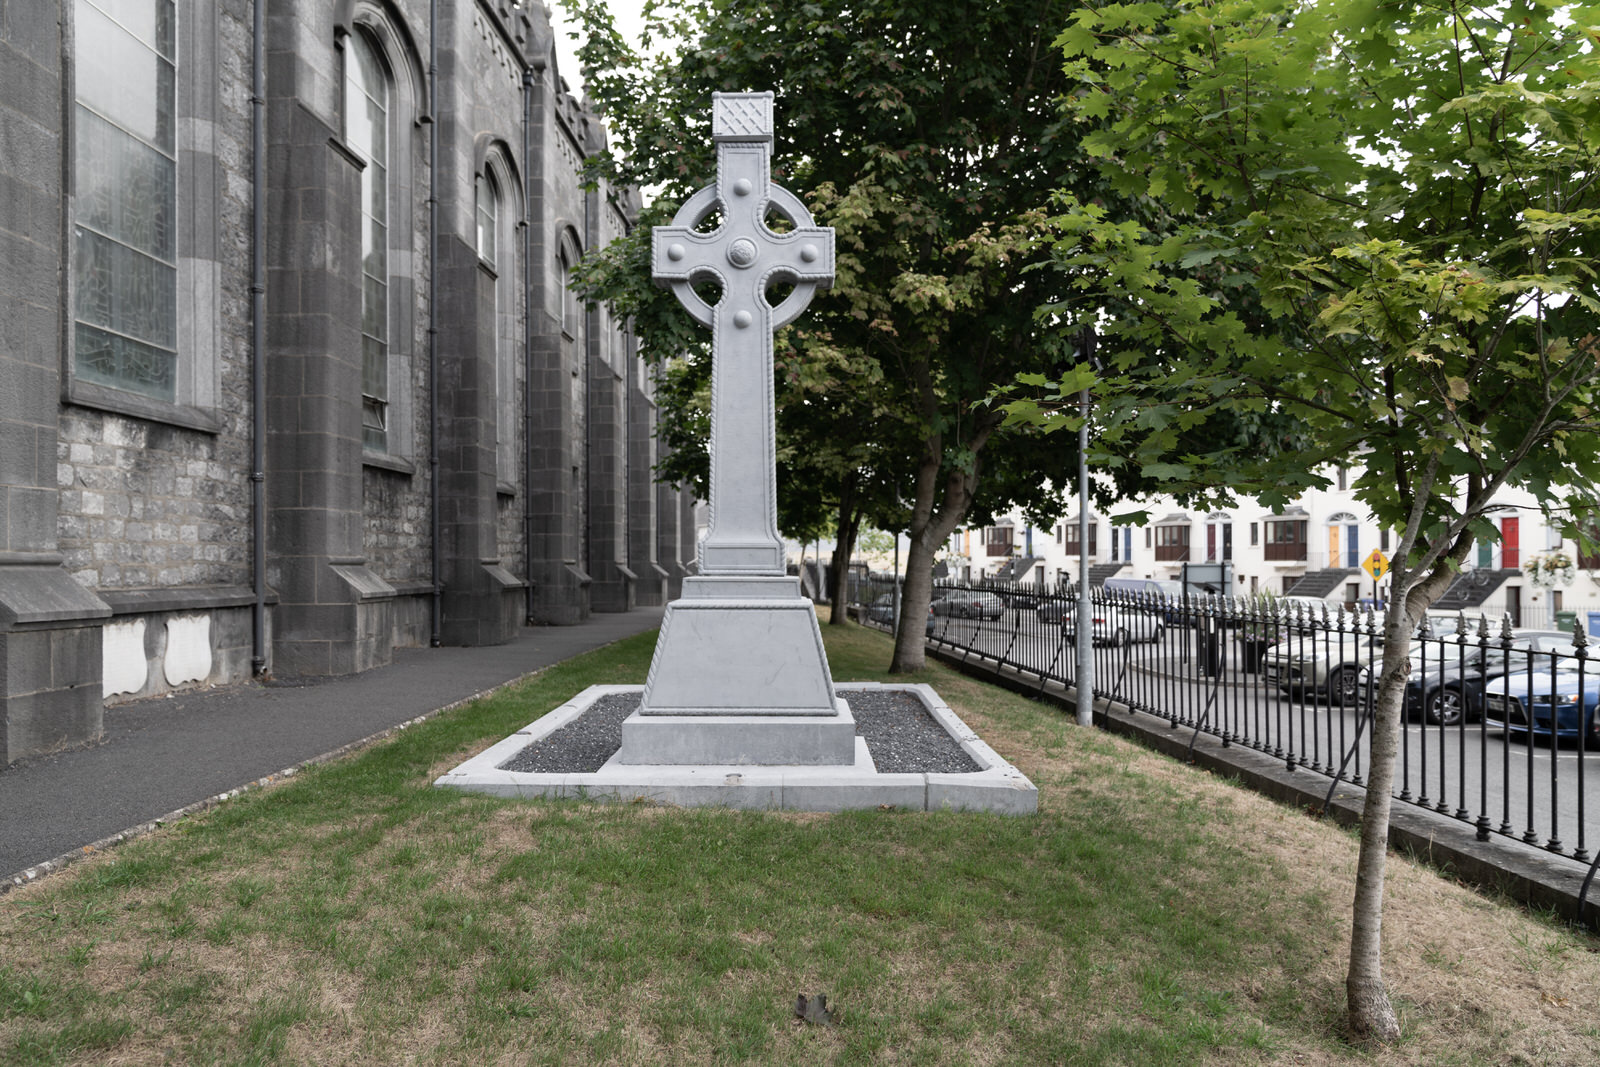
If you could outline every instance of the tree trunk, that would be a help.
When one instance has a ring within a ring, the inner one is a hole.
[[[1361,824],[1347,989],[1347,1021],[1353,1037],[1388,1043],[1399,1039],[1398,1023],[1382,981],[1381,928],[1390,814],[1405,682],[1410,669],[1407,648],[1411,624],[1408,611],[1391,609],[1385,622],[1383,663],[1376,692],[1376,706],[1372,729],[1370,764]]]
[[[926,622],[932,590],[932,572],[937,541],[931,546],[927,543],[928,530],[925,526],[922,535],[912,534],[907,556],[900,615],[893,656],[889,670],[891,674],[908,673],[922,670],[926,664]]]
[[[931,598],[933,564],[938,548],[964,519],[971,506],[980,471],[980,460],[976,454],[988,437],[989,430],[974,438],[972,469],[953,468],[945,472],[941,506],[935,510],[935,498],[940,498],[939,477],[943,463],[935,437],[918,470],[909,534],[910,541],[894,652],[889,673],[908,673],[922,670],[926,662],[926,620]]]
[[[843,626],[848,620],[848,568],[861,521],[861,514],[856,505],[856,476],[853,472],[845,477],[841,490],[836,531],[836,542],[831,561],[831,569],[828,579],[828,595],[831,605],[830,624]]]
[[[1353,1038],[1391,1044],[1400,1037],[1399,1026],[1382,979],[1382,915],[1393,786],[1403,720],[1404,688],[1410,671],[1409,642],[1418,622],[1454,577],[1455,568],[1472,542],[1464,537],[1422,581],[1414,583],[1403,565],[1392,571],[1395,594],[1384,624],[1384,651],[1376,690],[1369,773],[1362,815],[1347,981],[1347,1025]],[[1396,559],[1404,559],[1411,546],[1404,540],[1396,551]]]

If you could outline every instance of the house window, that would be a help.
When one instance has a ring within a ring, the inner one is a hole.
[[[76,379],[168,401],[178,400],[177,87],[176,18],[174,0],[78,0],[75,9],[76,98],[74,111],[76,209],[72,241],[75,285],[73,336]]]
[[[1259,545],[1259,524],[1252,521],[1249,525],[1249,544],[1254,547]]]
[[[1014,532],[1012,527],[986,527],[986,554],[991,557],[1004,556],[1010,556],[1012,549]]]
[[[1268,520],[1265,524],[1265,537],[1266,541],[1264,555],[1268,561],[1304,561],[1307,557],[1306,533],[1308,521],[1303,519]]]
[[[1183,561],[1189,560],[1190,525],[1160,526],[1156,528],[1155,559],[1162,562]]]
[[[1080,547],[1079,526],[1076,520],[1065,523],[1065,531],[1064,550],[1066,555],[1080,555]],[[1088,523],[1088,555],[1093,556],[1097,554],[1097,539],[1098,523],[1092,520]]]
[[[390,150],[392,79],[372,40],[362,31],[351,34],[345,65],[345,138],[347,144],[366,164],[361,173],[362,351],[362,423],[364,447],[380,453],[389,450],[389,240],[391,155]]]

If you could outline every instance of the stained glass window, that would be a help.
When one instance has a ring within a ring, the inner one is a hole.
[[[515,376],[513,331],[515,327],[514,254],[510,248],[509,233],[513,217],[502,210],[501,188],[492,171],[486,167],[485,172],[477,178],[476,198],[477,248],[481,260],[496,270],[492,324],[495,360],[497,472],[501,482],[510,482],[516,473],[514,420],[516,411],[513,396]],[[500,254],[503,247],[507,253],[502,264]]]
[[[387,261],[389,214],[389,125],[391,78],[373,43],[360,31],[351,36],[345,66],[346,72],[344,109],[346,143],[367,163],[362,173],[362,356],[363,446],[380,452],[388,450],[389,275]]]
[[[75,371],[80,379],[169,400],[176,399],[177,323],[176,176],[176,16],[173,0],[77,0],[74,12],[76,91],[75,126],[74,313]]]
[[[480,258],[492,267],[496,266],[499,195],[493,178],[487,175],[478,177],[476,192],[477,248]]]

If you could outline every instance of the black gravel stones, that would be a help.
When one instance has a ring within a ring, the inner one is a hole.
[[[856,734],[865,738],[878,773],[970,773],[982,770],[938,722],[914,694],[892,690],[847,690],[843,692],[856,719]],[[530,745],[502,765],[499,769],[530,773],[596,773],[621,747],[621,723],[636,709],[641,698],[637,692],[599,697],[580,717]]]

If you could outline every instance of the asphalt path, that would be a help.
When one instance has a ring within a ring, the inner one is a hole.
[[[566,627],[524,627],[513,641],[496,647],[397,650],[392,664],[357,675],[301,686],[239,685],[116,705],[106,710],[104,739],[94,745],[14,763],[0,771],[0,874],[7,883],[16,873],[337,750],[585,652],[659,626],[664,610],[656,606],[619,614],[597,614],[581,625]]]

